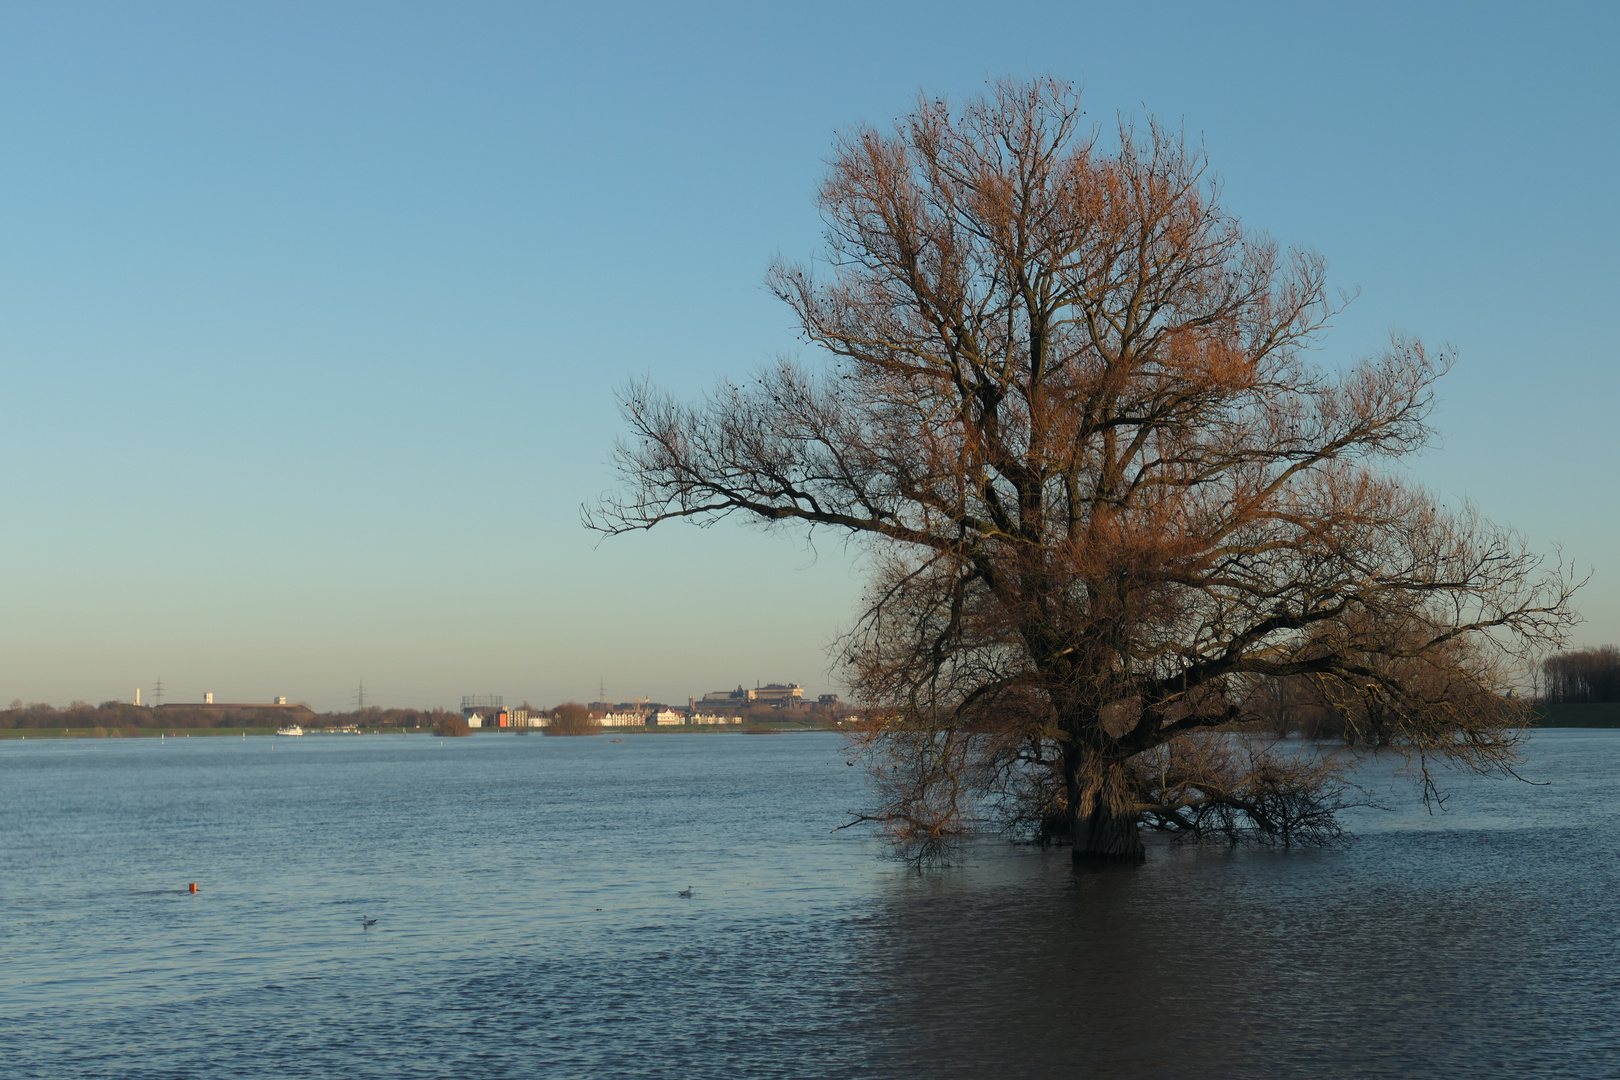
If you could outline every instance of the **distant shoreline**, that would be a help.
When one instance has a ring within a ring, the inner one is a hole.
[[[138,728],[139,735],[117,734],[110,729],[102,736],[87,728],[51,729],[19,728],[0,730],[0,740],[20,741],[25,739],[92,740],[205,737],[210,738],[277,737],[276,727],[248,727],[226,728]],[[641,727],[612,727],[582,736],[554,736],[550,738],[582,738],[667,735],[752,734],[848,730],[832,722],[812,721],[776,721],[738,725],[668,725]],[[284,738],[344,739],[359,736],[451,738],[436,734],[428,728],[402,730],[387,727],[357,732],[328,732],[306,729],[302,736],[280,736]],[[461,738],[520,735],[545,737],[543,728],[476,730]]]
[[[1606,703],[1541,705],[1534,706],[1533,726],[1537,728],[1620,728],[1620,702],[1604,702]]]
[[[96,735],[92,728],[49,729],[24,728],[0,729],[0,740],[50,739],[183,738],[195,736],[213,738],[276,737],[277,728],[248,726],[227,728],[139,728],[139,735],[115,734],[110,727],[105,735]],[[559,737],[566,738],[730,734],[755,734],[850,730],[830,721],[795,720],[723,725],[668,725],[637,727],[607,727],[589,735]],[[1620,729],[1620,702],[1613,703],[1537,705],[1530,726],[1536,729]],[[364,736],[444,738],[427,728],[411,729],[383,727],[359,732]],[[487,737],[497,735],[531,735],[544,737],[544,728],[475,730],[468,737]],[[328,732],[306,729],[304,736],[282,736],[286,738],[355,738],[355,732]]]

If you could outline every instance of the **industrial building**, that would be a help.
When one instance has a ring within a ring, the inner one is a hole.
[[[802,686],[798,684],[781,684],[773,683],[747,691],[749,703],[766,703],[778,708],[796,706],[802,702],[803,694]]]
[[[691,698],[688,705],[694,712],[700,707],[710,709],[745,709],[751,705],[762,704],[777,708],[794,708],[802,703],[803,695],[802,685],[793,683],[784,684],[772,683],[748,689],[740,685],[733,691],[717,691],[706,693],[701,699]]]
[[[186,703],[176,702],[160,704],[153,707],[153,716],[203,716],[218,720],[227,716],[258,725],[280,725],[288,723],[303,723],[314,718],[315,714],[308,706],[301,704],[288,704],[284,696],[277,697],[274,702],[221,703],[214,701],[214,693],[208,692],[201,703]]]

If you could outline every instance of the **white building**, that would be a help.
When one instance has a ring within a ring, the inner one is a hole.
[[[637,727],[646,726],[647,719],[644,714],[637,712],[608,712],[599,723],[604,727]]]
[[[695,713],[685,719],[686,723],[697,725],[710,725],[739,724],[743,721],[740,716]]]

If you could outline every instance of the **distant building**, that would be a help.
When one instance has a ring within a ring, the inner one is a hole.
[[[588,703],[587,707],[590,711],[603,713],[618,712],[628,712],[645,713],[668,707],[664,704],[653,702],[649,699],[644,698],[617,702],[597,701]]]
[[[504,728],[510,725],[510,713],[504,708],[502,696],[497,695],[468,695],[463,697],[461,705],[462,716],[471,728]]]
[[[501,709],[485,712],[475,709],[463,711],[463,717],[471,728],[545,728],[550,720],[544,713],[520,708],[511,710]]]
[[[716,691],[705,694],[700,701],[691,702],[693,708],[700,706],[711,708],[744,708],[750,700],[749,693],[739,684],[735,691]]]
[[[738,724],[742,722],[741,717],[735,714],[694,713],[687,715],[686,723],[694,725],[709,725]]]
[[[746,692],[749,703],[766,703],[778,708],[797,704],[802,700],[803,690],[799,684],[776,684],[772,683]]]
[[[802,703],[803,691],[800,684],[772,684],[746,689],[740,685],[733,691],[715,691],[707,693],[700,699],[689,699],[690,708],[695,711],[699,709],[746,709],[749,705],[764,704],[777,708],[792,708]]]
[[[605,713],[599,723],[604,727],[631,727],[646,726],[648,722],[647,716],[639,711],[629,712],[614,711]]]
[[[301,704],[286,704],[285,697],[278,697],[275,703],[215,703],[210,692],[203,703],[166,703],[153,707],[153,715],[170,716],[203,716],[213,719],[222,719],[228,715],[256,725],[283,725],[289,723],[304,723],[316,716],[310,708]]]

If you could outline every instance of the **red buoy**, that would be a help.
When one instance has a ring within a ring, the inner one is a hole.
[[[198,887],[196,883],[190,883],[189,888],[189,892],[194,894],[198,892]]]

